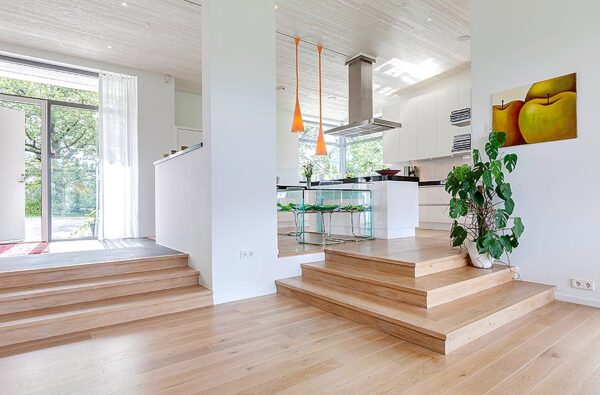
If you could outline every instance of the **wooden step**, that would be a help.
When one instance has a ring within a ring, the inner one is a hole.
[[[546,285],[519,281],[512,281],[430,309],[426,309],[405,303],[393,301],[374,295],[300,277],[276,281],[279,293],[301,300],[348,319],[377,328],[385,332],[443,354],[446,354],[544,305],[553,300],[555,287]]]
[[[50,283],[24,287],[0,289],[0,315],[79,303],[136,294],[181,287],[199,285],[199,273],[187,267],[179,267],[174,269],[153,270],[145,272],[122,274],[117,275]]]
[[[0,316],[0,347],[9,345],[71,333],[132,321],[184,311],[212,305],[212,292],[200,286],[186,287],[135,295],[46,309]]]
[[[177,253],[177,254],[114,260],[103,262],[81,263],[64,266],[59,266],[43,267],[32,269],[16,270],[0,272],[0,288],[7,288],[24,287],[42,284],[116,275],[121,274],[134,273],[175,268],[184,268],[188,266],[188,255],[183,253]]]
[[[380,296],[389,299],[407,303],[422,307],[429,308],[461,298],[504,283],[512,280],[512,272],[506,265],[496,265],[491,269],[479,269],[471,266],[467,266],[416,278],[395,274],[367,269],[357,266],[348,265],[332,262],[319,262],[302,265],[303,277],[320,281]]]
[[[468,262],[467,253],[452,249],[449,247],[439,247],[424,251],[406,251],[401,254],[393,255],[366,250],[362,250],[355,251],[351,249],[332,249],[329,246],[325,251],[326,261],[345,264],[377,271],[381,271],[411,277],[419,277],[467,266]]]

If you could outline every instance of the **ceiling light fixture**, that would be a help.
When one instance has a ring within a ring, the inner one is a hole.
[[[321,63],[321,54],[323,47],[320,45],[317,46],[318,54],[318,63],[319,97],[319,128],[316,146],[315,156],[327,156],[327,151],[323,128],[322,123],[322,86]]]
[[[296,99],[293,120],[291,130],[291,132],[296,133],[304,132],[304,125],[300,108],[299,99],[299,83],[298,60],[298,49],[300,40],[298,36],[294,38],[295,43],[296,69]]]
[[[284,87],[286,86],[280,85],[276,87],[276,91],[279,92],[285,92],[286,88]]]
[[[113,47],[111,45],[107,45],[107,49],[112,49]]]
[[[275,4],[274,7],[275,11],[276,10],[278,9],[278,5]]]
[[[122,2],[121,5],[123,7],[127,7],[128,5],[128,3],[124,2]]]
[[[428,22],[432,22],[432,18],[429,17],[425,20]]]

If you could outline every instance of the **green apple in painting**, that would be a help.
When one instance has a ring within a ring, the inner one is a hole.
[[[524,102],[520,100],[516,100],[504,105],[493,105],[492,130],[495,131],[500,131],[506,133],[506,141],[505,146],[511,146],[525,143],[520,130],[518,120],[520,111],[524,104]]]
[[[534,143],[557,140],[573,138],[577,137],[576,98],[576,93],[568,91],[566,92],[561,92],[549,98],[538,98],[527,101],[521,109],[518,122],[521,133],[524,139],[528,143]]]
[[[534,83],[530,88],[526,96],[525,102],[535,98],[546,98],[551,97],[561,92],[576,92],[576,73],[570,74],[550,79]]]

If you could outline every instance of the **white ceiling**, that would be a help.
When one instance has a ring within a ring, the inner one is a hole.
[[[323,50],[323,74],[324,118],[339,122],[347,119],[347,71],[344,65],[347,56],[364,53],[377,58],[376,68],[390,61],[395,63],[394,69],[389,63],[374,74],[374,83],[379,85],[374,94],[375,110],[394,99],[395,92],[428,77],[461,68],[470,60],[470,42],[457,40],[458,36],[469,34],[469,0],[277,0],[277,31],[285,34],[277,34],[277,82],[287,89],[277,95],[282,103],[292,102],[294,93],[294,40],[286,35],[298,35],[307,42],[320,43],[328,50]],[[200,92],[201,70],[200,31],[200,6],[190,4],[201,0],[126,0],[127,7],[122,6],[122,0],[0,0],[0,41],[176,76],[177,89]],[[317,54],[314,46],[302,42],[300,53],[300,97],[304,115],[317,114]],[[384,88],[388,94],[379,93]]]

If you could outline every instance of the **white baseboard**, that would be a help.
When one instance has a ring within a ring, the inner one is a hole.
[[[588,298],[578,297],[570,295],[566,295],[561,293],[556,293],[555,296],[557,300],[579,304],[594,307],[600,307],[600,300],[592,298]]]
[[[244,292],[228,294],[215,297],[213,297],[215,305],[230,302],[262,296],[270,295],[277,293],[274,281],[272,286],[267,288],[244,291]]]

